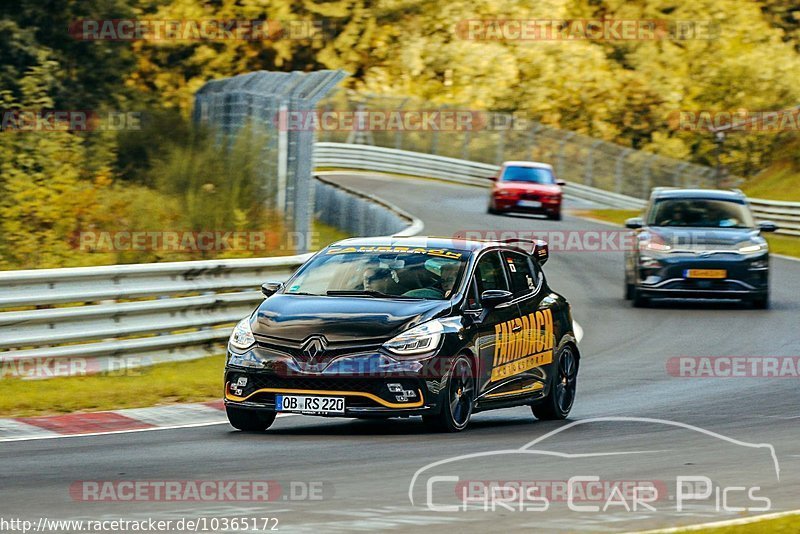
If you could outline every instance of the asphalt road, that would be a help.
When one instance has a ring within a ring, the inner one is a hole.
[[[102,519],[124,518],[275,517],[283,532],[336,532],[422,529],[430,531],[456,530],[468,532],[507,531],[515,526],[549,531],[627,531],[723,520],[761,512],[731,509],[763,507],[768,497],[770,512],[800,509],[800,433],[798,429],[800,398],[796,378],[678,378],[667,373],[667,360],[683,356],[797,356],[800,343],[800,262],[773,259],[773,309],[763,312],[732,304],[665,304],[649,309],[634,309],[622,297],[622,252],[554,252],[545,270],[551,286],[571,300],[575,318],[584,328],[577,400],[569,422],[558,423],[537,422],[525,407],[477,414],[469,431],[455,435],[428,434],[416,419],[372,422],[292,416],[279,418],[271,430],[262,435],[237,432],[226,425],[101,436],[0,444],[0,517]],[[474,230],[610,230],[607,226],[568,216],[558,223],[533,216],[498,217],[486,214],[486,190],[431,181],[344,176],[341,183],[378,195],[424,220],[427,235],[447,235]],[[454,484],[430,476],[458,476],[460,481],[512,480],[565,481],[572,477],[597,475],[603,481],[651,481],[661,489],[657,500],[635,507],[627,496],[607,505],[608,494],[576,503],[601,507],[598,511],[572,511],[563,497],[551,496],[546,510],[525,502],[476,501],[456,511],[433,511],[426,504],[429,483],[435,504],[454,501]],[[282,489],[273,503],[221,502],[84,502],[69,494],[76,481],[160,480],[221,480],[280,480]],[[714,484],[709,496],[678,504],[676,481],[678,476],[707,477]],[[322,488],[321,498],[304,501],[302,487]],[[557,433],[521,451],[530,442],[565,427]],[[454,459],[426,470],[429,463]]]

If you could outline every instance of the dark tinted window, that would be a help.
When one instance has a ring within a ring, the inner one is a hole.
[[[521,254],[511,252],[507,252],[503,254],[508,270],[508,272],[511,283],[511,290],[515,296],[520,296],[529,293],[535,289],[537,285],[537,278],[533,270],[529,257]]]
[[[479,295],[488,290],[509,290],[507,285],[499,253],[493,252],[485,255],[478,262],[475,276]]]
[[[549,169],[543,168],[526,167],[520,166],[507,166],[504,170],[500,181],[537,183],[540,184],[555,184],[556,182],[552,173]]]

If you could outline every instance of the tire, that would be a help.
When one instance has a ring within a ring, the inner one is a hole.
[[[770,298],[768,292],[765,296],[757,297],[751,300],[751,306],[755,309],[760,309],[762,310],[769,309],[770,305]]]
[[[562,220],[562,216],[560,211],[554,214],[548,214],[548,219],[557,221],[561,221]]]
[[[628,283],[626,279],[625,285],[624,296],[625,300],[632,300],[634,296],[634,288],[633,284]]]
[[[574,403],[576,392],[578,365],[578,358],[574,348],[566,344],[558,353],[557,374],[551,382],[548,396],[540,403],[532,406],[533,415],[540,420],[562,420],[567,418]]]
[[[650,302],[649,298],[645,297],[641,294],[640,290],[634,287],[632,295],[632,303],[633,307],[638,308],[645,308],[649,306]]]
[[[472,413],[475,396],[475,376],[471,359],[462,354],[457,357],[448,375],[448,385],[446,391],[445,402],[438,415],[423,416],[423,421],[435,431],[452,433],[464,430],[468,425]]]
[[[490,214],[496,215],[500,213],[494,206],[493,200],[492,202],[491,200],[487,208],[487,213]]]
[[[276,412],[272,411],[264,411],[248,410],[234,407],[226,406],[226,411],[229,422],[234,428],[244,431],[263,431],[269,428],[275,420]]]

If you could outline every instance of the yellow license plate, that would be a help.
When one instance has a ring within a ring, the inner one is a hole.
[[[718,269],[691,269],[684,271],[684,278],[719,279],[725,279],[727,276],[727,271]]]

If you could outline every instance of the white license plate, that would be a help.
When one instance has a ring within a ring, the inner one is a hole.
[[[525,200],[520,200],[516,203],[519,207],[534,208],[540,208],[543,204],[539,201]]]
[[[313,414],[344,414],[345,406],[345,399],[341,397],[308,396],[292,395],[279,395],[276,395],[276,411],[281,412],[293,412]]]

